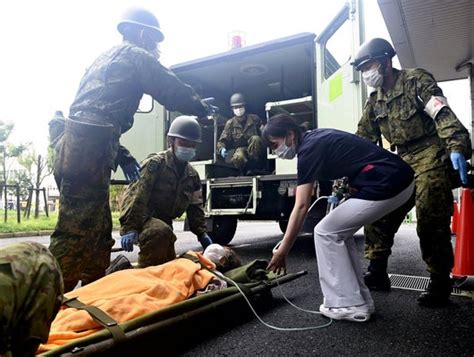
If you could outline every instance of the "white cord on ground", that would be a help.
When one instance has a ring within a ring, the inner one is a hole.
[[[243,297],[253,313],[258,320],[265,326],[275,330],[282,331],[303,331],[310,330],[319,329],[327,327],[332,324],[333,320],[331,319],[326,323],[322,325],[315,326],[301,327],[282,327],[274,326],[262,320],[253,307],[247,297],[238,285],[237,283],[227,277],[222,277],[222,274],[220,272],[214,271],[219,276],[225,280],[229,280],[234,283],[234,285],[238,290]],[[280,291],[287,302],[292,306],[300,310],[315,314],[320,314],[322,313],[314,311],[303,309],[298,307],[292,303],[285,297],[280,288]],[[277,285],[280,286],[277,281]]]

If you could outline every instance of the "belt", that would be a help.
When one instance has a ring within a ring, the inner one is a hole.
[[[99,113],[91,111],[77,111],[70,115],[73,119],[81,118],[81,120],[88,122],[95,123],[108,124],[112,124],[112,121],[109,116],[102,113]]]
[[[396,145],[396,144],[391,147],[395,147],[399,155],[402,155],[406,153],[411,152],[418,149],[427,147],[433,145],[439,145],[442,143],[437,135],[434,136],[418,138],[408,142],[406,144]]]
[[[107,125],[109,124],[113,126],[112,133],[113,131],[113,136],[118,137],[121,135],[121,127],[115,123],[114,123],[112,119],[106,115],[100,114],[94,112],[84,111],[79,111],[74,113],[74,115],[70,115],[69,118],[80,122],[97,125]]]

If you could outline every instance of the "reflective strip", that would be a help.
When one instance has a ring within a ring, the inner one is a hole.
[[[432,96],[426,105],[424,110],[432,119],[436,119],[436,117],[440,110],[444,107],[448,106],[447,99],[446,97],[442,96]]]

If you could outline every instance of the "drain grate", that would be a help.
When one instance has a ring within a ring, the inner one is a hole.
[[[406,275],[393,274],[389,274],[390,279],[392,288],[396,288],[400,289],[418,291],[423,291],[427,288],[430,279],[427,277],[414,276]],[[461,290],[453,287],[452,294],[453,295],[463,296],[467,295]]]

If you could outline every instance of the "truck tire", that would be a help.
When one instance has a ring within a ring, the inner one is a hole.
[[[282,220],[278,221],[281,232],[284,234],[286,233],[286,231],[288,224],[288,220]]]
[[[233,217],[225,216],[213,216],[212,231],[208,232],[213,242],[222,245],[226,245],[231,242],[235,234],[236,229],[237,225],[237,218]]]

